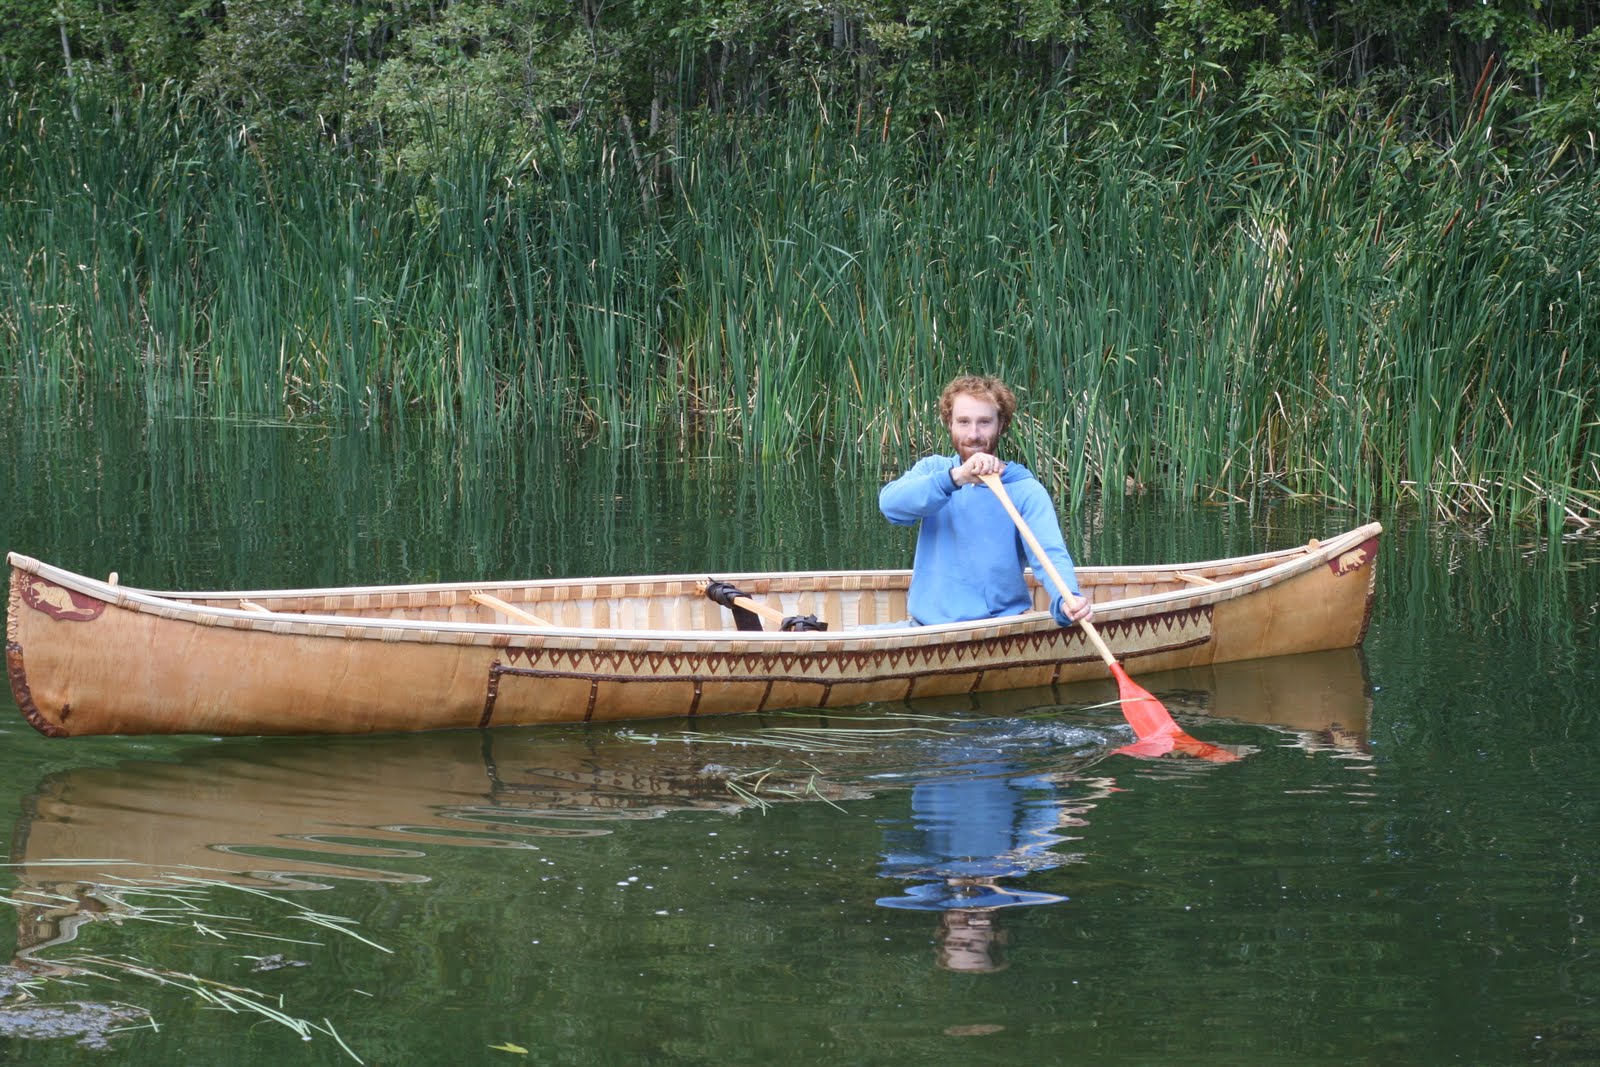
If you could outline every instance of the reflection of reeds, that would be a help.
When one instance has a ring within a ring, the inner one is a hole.
[[[666,741],[692,744],[766,748],[805,753],[860,753],[872,751],[874,743],[893,737],[949,736],[946,732],[925,726],[872,728],[775,726],[767,726],[747,733],[686,731],[669,734],[622,731],[618,735],[624,739],[650,744]],[[906,715],[896,715],[895,719],[905,719]]]
[[[314,411],[419,413],[442,423],[583,425],[626,443],[667,427],[734,438],[748,455],[780,456],[802,447],[898,462],[928,444],[932,396],[957,368],[995,370],[1024,386],[1029,407],[1017,426],[1022,448],[1074,489],[1166,486],[1218,501],[1270,490],[1320,495],[1364,510],[1381,500],[1414,498],[1439,514],[1492,511],[1559,524],[1600,520],[1594,340],[1600,297],[1582,278],[1600,256],[1596,168],[1555,148],[1509,162],[1492,132],[1493,102],[1443,142],[1402,140],[1389,125],[1348,116],[1293,130],[1245,109],[1218,114],[1179,97],[1105,120],[1070,114],[1071,140],[1061,139],[1063,102],[1000,110],[971,136],[888,143],[801,113],[755,125],[686,124],[649,211],[608,143],[576,143],[534,168],[503,157],[493,137],[467,143],[426,179],[380,173],[371,163],[308,150],[272,162],[154,94],[122,113],[80,99],[81,123],[64,104],[14,101],[0,116],[0,184],[9,206],[0,277],[0,375],[16,378],[31,401],[61,411],[81,392],[113,388],[151,411],[299,415]]]
[[[829,715],[830,726],[764,725],[751,729],[686,730],[667,733],[621,730],[618,734],[620,740],[652,746],[662,744],[720,747],[776,754],[780,762],[747,770],[720,766],[706,769],[707,774],[721,779],[726,789],[742,807],[766,813],[774,802],[818,800],[838,809],[838,799],[857,799],[867,794],[830,780],[825,772],[806,760],[794,767],[783,761],[794,756],[840,757],[861,756],[881,751],[883,743],[953,736],[931,724],[950,724],[957,720],[939,716],[902,712],[887,716]],[[766,718],[813,718],[807,713],[774,713]],[[880,724],[860,727],[841,726],[836,723],[855,720]],[[918,724],[908,726],[892,725],[906,720]]]
[[[1525,729],[1538,746],[1562,747],[1592,731],[1594,620],[1600,609],[1600,580],[1593,529],[1550,540],[1530,533],[1511,538],[1483,529],[1441,529],[1418,525],[1396,540],[1396,551],[1380,570],[1376,630],[1382,642],[1373,654],[1406,665],[1429,665],[1429,671],[1394,671],[1394,680],[1409,683],[1429,698],[1406,700],[1404,685],[1389,686],[1390,716],[1390,728],[1404,728],[1406,741],[1496,748],[1490,732],[1512,734]],[[1433,700],[1439,672],[1463,672],[1449,679],[1464,694],[1449,702]],[[1462,714],[1474,712],[1474,731],[1463,730]],[[1500,678],[1517,678],[1517,685],[1502,685]]]
[[[813,799],[818,800],[840,811],[844,810],[822,787],[818,771],[805,778],[803,784],[795,787],[793,770],[779,767],[773,767],[729,777],[726,788],[746,807],[764,812],[770,808],[772,802],[769,798],[793,801]],[[769,780],[775,780],[780,784],[770,785]],[[828,790],[838,792],[836,788]]]
[[[117,958],[94,955],[64,957],[56,962],[73,968],[77,974],[118,981],[120,976],[142,979],[184,991],[209,1005],[233,1013],[253,1013],[287,1028],[309,1042],[317,1032],[328,1035],[357,1063],[364,1062],[345,1042],[327,1018],[319,1024],[289,1014],[281,1009],[282,1000],[251,989],[220,982],[191,974],[152,967],[126,957]],[[277,1006],[270,1002],[277,999]]]
[[[225,942],[238,938],[319,947],[321,942],[286,936],[251,926],[251,918],[208,910],[221,891],[234,891],[289,910],[288,918],[338,933],[387,954],[392,951],[354,930],[354,919],[317,911],[291,899],[255,888],[204,876],[196,867],[135,878],[105,873],[105,868],[119,866],[119,860],[51,860],[5,866],[80,867],[99,872],[99,879],[85,883],[78,898],[28,888],[3,901],[15,907],[24,922],[62,905],[73,920],[64,936],[22,952],[32,963],[49,968],[33,985],[36,994],[51,982],[77,984],[89,977],[118,983],[131,977],[182,991],[211,1006],[233,1013],[252,1014],[286,1027],[307,1042],[320,1033],[332,1038],[357,1064],[363,1062],[326,1017],[319,1023],[289,1013],[282,997],[192,973],[174,970],[132,957],[91,952],[43,956],[44,950],[77,940],[86,924],[109,922],[117,926],[130,922],[190,928],[203,939]],[[92,908],[82,906],[90,898],[98,903]],[[148,1025],[159,1028],[153,1014]]]
[[[713,764],[701,770],[706,779],[720,782],[742,807],[765,813],[777,802],[818,800],[839,809],[838,801],[864,798],[885,784],[884,769],[895,764],[895,753],[910,754],[917,772],[923,771],[929,745],[946,750],[972,744],[978,724],[995,721],[876,707],[870,712],[855,715],[829,711],[826,725],[773,725],[771,719],[815,720],[818,713],[804,711],[767,713],[762,724],[745,730],[728,724],[698,729],[667,732],[618,731],[619,740],[651,746],[667,744],[735,750],[758,757],[763,763],[752,769]],[[1064,707],[1060,703],[1006,705],[1003,730],[1034,720],[1057,721]],[[1077,774],[1107,756],[1114,746],[1097,744],[1077,753],[1072,763]],[[1119,705],[1117,700],[1073,707],[1078,712],[1101,712]],[[1060,753],[1052,753],[1050,765],[1058,771],[1063,765]],[[892,778],[903,780],[897,768]]]

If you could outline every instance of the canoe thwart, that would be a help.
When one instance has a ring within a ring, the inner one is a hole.
[[[1184,572],[1177,572],[1176,576],[1181,580],[1192,584],[1208,586],[1218,584],[1215,580],[1201,575]]]
[[[500,599],[485,593],[475,592],[468,598],[473,602],[500,612],[511,618],[516,619],[531,625],[551,628],[554,624],[538,615],[507,603]]]
[[[757,615],[778,623],[779,630],[789,632],[814,631],[826,631],[829,625],[825,622],[818,620],[815,614],[800,616],[787,616],[778,610],[754,600],[733,585],[707,578],[702,591],[707,598],[733,612],[737,629],[758,631],[763,629]]]

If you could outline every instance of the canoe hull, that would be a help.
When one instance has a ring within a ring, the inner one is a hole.
[[[1080,630],[1059,628],[1042,612],[979,623],[897,630],[750,634],[732,630],[630,629],[416,621],[394,604],[464,602],[466,587],[393,587],[384,599],[355,590],[317,603],[384,603],[364,615],[253,612],[225,607],[218,593],[187,597],[123,589],[13,555],[7,633],[7,670],[19,709],[47,736],[166,733],[253,734],[360,733],[677,717],[854,705],[1062,684],[1106,677],[1104,667]],[[1278,561],[1278,554],[1210,564],[1211,578],[1144,595],[1113,595],[1157,588],[1147,570],[1083,568],[1080,577],[1096,598],[1098,630],[1133,675],[1350,646],[1363,639],[1375,589],[1376,524]],[[662,607],[651,612],[686,615],[692,578],[671,577],[518,584],[514,592],[526,603],[539,598],[572,615],[612,598],[660,596]],[[830,604],[848,616],[839,590],[905,582],[899,571],[817,576],[743,576],[744,583],[799,606]]]

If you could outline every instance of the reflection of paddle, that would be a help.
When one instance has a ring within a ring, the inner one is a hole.
[[[1235,754],[1217,746],[1197,740],[1183,732],[1164,707],[1154,696],[1132,681],[1105,643],[1094,626],[1086,619],[1075,624],[1082,628],[1118,683],[1121,708],[1136,736],[1136,743],[1117,750],[1125,754],[1139,756],[1158,756],[1174,752],[1214,761],[1229,761],[1239,758]],[[1005,490],[999,475],[981,475],[983,483],[995,493],[1059,592],[1067,594],[1070,590]]]

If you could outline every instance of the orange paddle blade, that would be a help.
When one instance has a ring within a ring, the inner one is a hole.
[[[1131,680],[1119,663],[1108,666],[1118,683],[1122,710],[1137,739],[1135,743],[1115,750],[1119,754],[1148,758],[1157,758],[1171,753],[1216,762],[1231,762],[1240,758],[1237,754],[1217,745],[1200,741],[1187,734],[1179,727],[1159,700]]]
[[[1240,754],[1218,745],[1196,739],[1189,735],[1181,733],[1174,739],[1174,752],[1187,756],[1213,762],[1232,762],[1243,758]]]
[[[1241,755],[1224,747],[1201,741],[1180,731],[1172,735],[1162,735],[1135,742],[1113,750],[1112,755],[1124,755],[1140,758],[1155,759],[1170,755],[1178,755],[1205,760],[1209,762],[1232,762],[1241,759]]]
[[[1112,755],[1124,755],[1140,758],[1156,759],[1171,753],[1175,747],[1173,735],[1157,735],[1113,750]]]
[[[1120,664],[1113,663],[1108,666],[1118,684],[1122,710],[1138,739],[1142,741],[1160,736],[1181,733],[1180,729],[1160,701],[1132,680]]]

